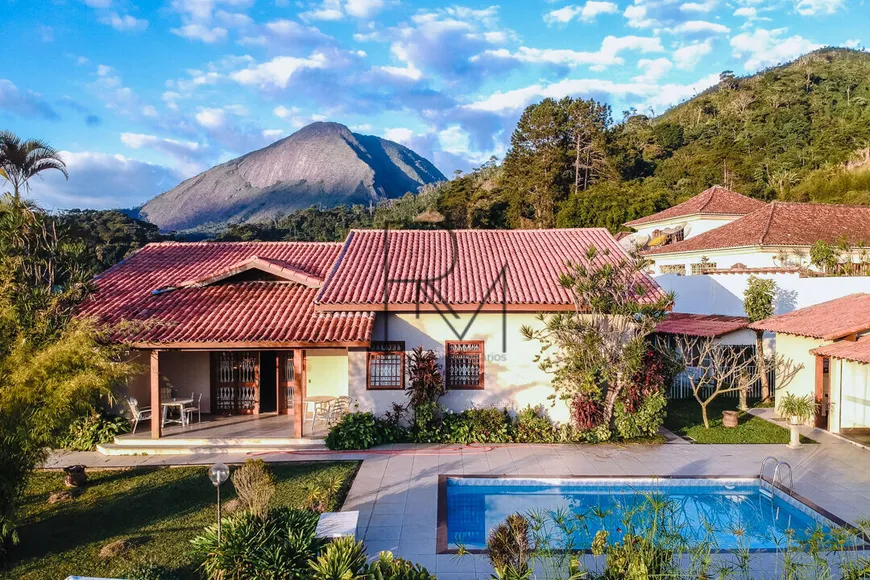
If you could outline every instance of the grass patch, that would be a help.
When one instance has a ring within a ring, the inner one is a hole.
[[[708,416],[710,420],[710,428],[706,430],[702,420],[700,406],[694,399],[678,400],[669,400],[664,427],[679,435],[692,438],[698,443],[711,444],[728,443],[751,444],[787,444],[791,436],[788,429],[747,413],[739,412],[737,428],[725,428],[722,424],[722,411],[727,410],[737,410],[738,400],[719,397],[708,406]],[[805,443],[815,443],[815,441],[802,436],[801,440]]]
[[[119,578],[134,563],[151,561],[171,568],[182,578],[197,578],[197,564],[190,555],[190,542],[203,528],[216,522],[216,493],[208,479],[206,467],[193,467],[100,471],[88,471],[89,483],[82,494],[70,502],[51,505],[46,501],[50,493],[63,490],[63,472],[37,472],[32,478],[27,489],[19,531],[21,542],[11,550],[9,566],[0,572],[0,577],[21,580],[58,580],[73,575]],[[269,468],[276,477],[277,489],[272,501],[275,506],[301,507],[306,495],[303,485],[331,477],[340,477],[344,482],[342,491],[330,509],[338,509],[343,502],[357,468],[358,462],[270,464]],[[103,546],[115,540],[128,540],[134,545],[128,552],[111,559],[101,559],[98,554]],[[226,501],[236,498],[232,483],[222,486],[222,500]]]

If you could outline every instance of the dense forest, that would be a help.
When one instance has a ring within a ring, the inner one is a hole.
[[[624,222],[659,211],[684,200],[717,183],[756,198],[870,205],[870,53],[845,49],[821,49],[787,64],[743,78],[725,70],[716,86],[654,118],[632,110],[622,112],[617,120],[607,104],[576,98],[546,99],[525,108],[512,135],[510,147],[502,163],[494,158],[475,170],[433,187],[370,207],[352,206],[323,209],[312,208],[273,218],[270,222],[229,227],[216,238],[226,240],[342,240],[350,229],[376,227],[432,227],[433,220],[454,228],[605,227],[616,233]],[[105,220],[96,212],[77,213],[98,229],[97,239],[112,239],[113,247],[102,251],[108,261],[160,235],[142,222],[124,221],[114,214]],[[124,239],[116,244],[112,234],[116,231]]]

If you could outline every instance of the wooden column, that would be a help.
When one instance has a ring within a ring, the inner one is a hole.
[[[303,438],[303,428],[305,415],[304,402],[305,393],[304,392],[306,383],[304,375],[304,350],[300,349],[296,349],[293,356],[294,368],[294,399],[293,404],[294,414],[293,429],[295,438]]]
[[[161,436],[161,425],[162,409],[160,395],[159,350],[151,350],[150,355],[150,376],[151,408],[151,439],[159,439]]]
[[[814,427],[824,428],[824,422],[821,405],[824,404],[824,356],[820,355],[815,355],[815,386],[814,399],[819,406],[816,409],[814,420]]]

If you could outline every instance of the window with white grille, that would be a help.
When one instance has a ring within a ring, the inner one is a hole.
[[[447,341],[446,346],[446,376],[448,389],[484,389],[484,366],[485,360],[484,341]]]

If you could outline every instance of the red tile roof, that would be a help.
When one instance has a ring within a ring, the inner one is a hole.
[[[810,246],[819,240],[833,244],[845,239],[854,244],[866,244],[870,239],[870,207],[823,204],[775,202],[730,223],[677,243],[644,251],[644,255],[652,255],[731,248],[763,246]]]
[[[255,342],[272,346],[318,343],[344,344],[368,343],[374,316],[371,312],[347,314],[315,312],[313,301],[319,285],[341,250],[340,243],[252,242],[230,243],[151,243],[94,280],[98,290],[82,305],[79,314],[110,324],[131,321],[122,338],[131,342],[148,344],[215,343],[227,345]],[[226,274],[243,272],[252,268],[260,269],[271,277],[266,281],[233,281]],[[289,281],[296,276],[304,283]]]
[[[750,324],[750,328],[827,340],[836,340],[853,334],[870,330],[870,293],[858,293],[779,315]]]
[[[749,324],[748,318],[744,317],[719,315],[706,315],[683,313],[670,313],[657,326],[655,330],[657,333],[703,337],[716,337],[747,328]]]
[[[870,364],[870,335],[865,335],[854,341],[841,340],[832,344],[814,349],[810,352],[817,355],[827,356],[860,363]]]
[[[624,225],[632,227],[664,220],[699,214],[712,215],[736,215],[740,216],[748,214],[766,205],[764,202],[739,194],[721,186],[715,185],[686,201],[654,214],[625,223]]]
[[[424,305],[447,304],[454,308],[474,310],[482,303],[499,305],[504,301],[510,306],[539,310],[552,306],[568,307],[572,305],[572,293],[559,285],[559,276],[567,270],[566,261],[582,259],[591,245],[599,250],[600,258],[614,263],[625,257],[625,252],[606,229],[596,229],[423,231],[419,230],[390,231],[388,237],[389,289],[387,299],[390,307],[414,311],[418,301]],[[372,230],[353,230],[349,236],[334,269],[325,282],[316,301],[323,310],[350,310],[384,304],[384,232]],[[663,292],[650,276],[639,274],[638,283],[653,297],[661,296]],[[499,281],[499,272],[505,267],[505,291]],[[416,283],[422,277],[432,280],[431,285]],[[455,249],[450,239],[456,239]],[[451,268],[455,251],[456,261]]]

